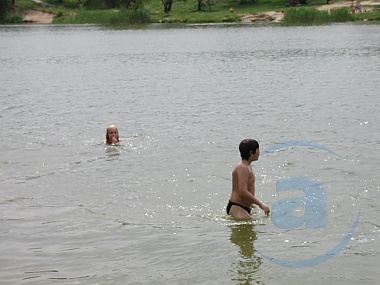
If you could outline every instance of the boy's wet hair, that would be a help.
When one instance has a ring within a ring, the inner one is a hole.
[[[253,154],[257,152],[255,151],[259,148],[259,144],[256,140],[252,139],[245,139],[239,144],[239,148],[240,154],[242,159],[247,160],[249,159],[250,154],[251,150]]]

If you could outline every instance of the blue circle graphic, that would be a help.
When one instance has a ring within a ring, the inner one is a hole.
[[[294,140],[290,140],[292,141],[288,141],[280,143],[275,144],[266,149],[260,154],[261,156],[267,153],[273,152],[273,151],[281,149],[288,147],[299,146],[303,146],[315,148],[323,150],[328,152],[338,157],[340,156],[337,153],[322,145],[314,142],[308,141]]]
[[[314,266],[322,263],[332,258],[338,254],[346,245],[350,240],[354,233],[357,227],[359,221],[360,215],[360,207],[355,221],[352,227],[348,233],[341,242],[340,242],[334,247],[326,252],[312,258],[301,260],[282,260],[271,257],[257,250],[260,255],[270,261],[276,264],[288,267],[299,268]],[[328,152],[334,155],[340,157],[337,153],[324,146],[314,142],[308,141],[297,141],[294,140],[276,144],[268,148],[261,153],[262,156],[273,151],[289,147],[299,146],[303,146],[317,148]]]

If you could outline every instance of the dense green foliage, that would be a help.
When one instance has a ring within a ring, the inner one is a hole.
[[[0,0],[0,24],[7,23],[18,23],[22,21],[22,16],[21,11],[20,11],[13,6],[13,1],[11,0]]]
[[[0,0],[0,15],[3,15],[12,5],[12,4],[11,0]]]
[[[354,15],[348,12],[350,11],[346,8],[334,9],[330,11],[321,11],[314,8],[291,8],[286,11],[284,18],[284,22],[290,24],[313,24],[318,23],[341,22],[345,22],[354,20]]]

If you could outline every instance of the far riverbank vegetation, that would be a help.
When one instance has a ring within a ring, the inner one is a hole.
[[[353,13],[351,6],[321,10],[316,8],[327,4],[325,0],[175,0],[55,0],[0,0],[0,24],[15,23],[23,23],[23,14],[29,9],[49,12],[54,14],[53,24],[92,24],[123,25],[149,23],[209,23],[238,22],[246,15],[271,11],[276,11],[284,14],[282,24],[319,24],[335,22],[360,21],[380,21],[380,6],[373,6],[367,11],[363,6],[363,13]]]

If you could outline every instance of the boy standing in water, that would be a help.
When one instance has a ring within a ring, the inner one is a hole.
[[[227,213],[228,214],[237,219],[241,219],[245,220],[252,219],[251,214],[251,208],[257,205],[264,211],[266,215],[269,215],[270,209],[266,204],[258,200],[255,196],[255,176],[250,164],[258,159],[260,153],[258,141],[251,139],[245,139],[239,144],[239,149],[242,160],[235,168],[232,174],[232,191],[230,199],[226,209]]]

